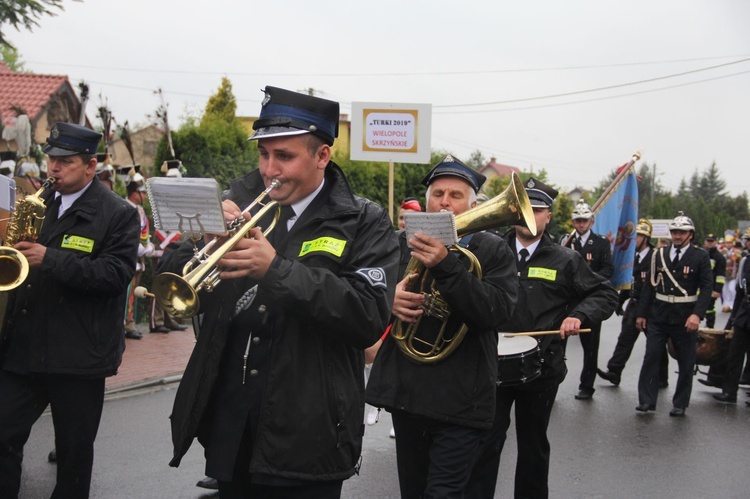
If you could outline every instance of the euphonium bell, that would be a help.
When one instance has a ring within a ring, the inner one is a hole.
[[[425,294],[425,302],[422,313],[414,322],[405,323],[395,318],[391,330],[391,335],[402,352],[416,363],[429,364],[438,362],[448,357],[460,344],[469,328],[456,316],[451,314],[450,308],[432,282],[427,270],[422,263],[412,257],[407,267],[404,278],[414,273],[407,291]],[[519,225],[527,227],[533,235],[537,234],[534,213],[524,187],[518,175],[513,172],[510,184],[506,190],[488,201],[454,217],[459,238],[483,230],[511,225]],[[469,259],[469,271],[481,280],[482,274],[481,265],[473,253],[456,245],[449,249],[461,253]]]
[[[253,207],[260,205],[261,209],[250,219],[246,221],[240,217],[230,229],[234,231],[230,238],[219,247],[212,251],[218,239],[213,240],[204,246],[202,250],[196,252],[192,259],[183,267],[182,276],[172,273],[165,272],[154,277],[152,284],[153,294],[164,310],[176,317],[183,318],[188,318],[197,314],[200,309],[199,291],[211,292],[220,283],[220,271],[217,266],[219,260],[255,227],[268,212],[275,209],[274,218],[264,232],[264,236],[270,233],[274,228],[279,217],[279,205],[274,201],[265,202],[271,190],[280,187],[280,181],[273,179],[268,188],[257,197],[242,213],[249,212]]]

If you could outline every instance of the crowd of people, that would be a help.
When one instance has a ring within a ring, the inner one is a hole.
[[[659,389],[668,386],[668,344],[680,366],[670,416],[685,417],[690,400],[700,324],[728,341],[708,380],[723,390],[715,396],[721,403],[735,403],[745,357],[750,346],[747,283],[750,271],[741,249],[707,234],[704,249],[696,246],[693,220],[680,212],[669,225],[671,241],[654,248],[650,221],[641,218],[636,225],[632,288],[618,293],[608,281],[614,270],[609,242],[591,230],[595,215],[588,203],[578,203],[571,218],[575,230],[558,243],[548,232],[558,191],[535,178],[527,178],[520,191],[529,204],[509,228],[461,232],[452,247],[427,229],[408,235],[402,224],[404,210],[423,211],[418,199],[403,200],[396,231],[383,207],[354,193],[330,153],[338,133],[339,105],[334,101],[268,86],[250,140],[258,142],[259,168],[232,182],[221,203],[227,222],[256,215],[241,208],[266,195],[279,206],[276,228],[264,235],[262,219],[220,258],[221,286],[201,296],[199,336],[177,391],[170,420],[174,447],[172,466],[178,466],[196,438],[205,451],[207,479],[215,481],[220,497],[340,498],[343,482],[359,470],[365,422],[375,423],[379,409],[391,414],[401,498],[492,498],[512,412],[518,444],[514,489],[516,497],[547,498],[551,447],[547,435],[558,390],[568,371],[565,354],[570,336],[579,336],[584,351],[576,400],[591,400],[597,375],[616,386],[641,331],[647,340],[639,378],[636,415],[655,411]],[[116,171],[95,157],[101,134],[78,125],[57,123],[47,139],[48,175],[56,181],[44,192],[45,220],[38,239],[14,245],[28,262],[28,282],[8,293],[0,346],[0,497],[18,496],[24,448],[32,426],[49,404],[53,415],[58,472],[53,498],[89,497],[94,444],[103,405],[104,379],[117,371],[127,337],[137,341],[140,335],[130,324],[132,304],[144,258],[156,257],[157,272],[179,272],[194,253],[196,241],[177,242],[174,234],[161,234],[154,245],[144,210],[144,179],[138,172],[128,171],[127,201],[111,192]],[[437,163],[424,178],[426,215],[450,212],[465,217],[479,206],[485,177],[450,154]],[[601,324],[614,313],[622,316],[622,331],[605,371],[597,365]],[[150,331],[163,333],[186,327],[154,308]],[[714,329],[716,299],[732,312],[725,330]],[[206,233],[198,246],[221,236]],[[741,238],[750,249],[750,229]],[[375,409],[365,415],[365,402]]]

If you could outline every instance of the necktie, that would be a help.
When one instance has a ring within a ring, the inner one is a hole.
[[[527,263],[528,255],[529,257],[529,252],[526,248],[522,248],[519,252],[519,259],[517,262],[517,268],[518,272],[522,272],[525,268]]]
[[[678,263],[680,258],[681,248],[677,248],[676,250],[675,257],[673,261],[673,268],[677,268]]]
[[[640,253],[636,253],[635,258],[635,266],[638,266],[640,264],[641,258]]]
[[[580,252],[582,248],[581,239],[579,236],[576,236],[574,240],[574,242],[573,246],[575,250]]]
[[[51,223],[57,220],[59,211],[61,206],[61,200],[62,196],[56,196],[53,201],[46,216],[48,222]]]
[[[279,218],[273,232],[274,234],[274,239],[275,246],[281,244],[285,240],[288,233],[288,223],[289,219],[295,216],[295,213],[291,206],[282,206]]]

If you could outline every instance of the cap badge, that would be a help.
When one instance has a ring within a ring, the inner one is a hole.
[[[535,181],[534,183],[533,179],[529,179],[526,186],[528,187],[526,188],[534,188],[535,186]]]
[[[444,158],[443,162],[456,162],[454,158],[449,154]]]
[[[60,134],[59,129],[58,131],[57,125],[54,125],[50,133],[51,137],[53,140],[57,140],[59,138]]]
[[[261,105],[264,106],[270,102],[271,98],[271,97],[270,93],[266,93]]]

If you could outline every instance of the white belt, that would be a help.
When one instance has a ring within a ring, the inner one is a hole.
[[[657,300],[670,303],[690,303],[698,301],[698,295],[682,296],[664,295],[657,292],[655,296]]]

